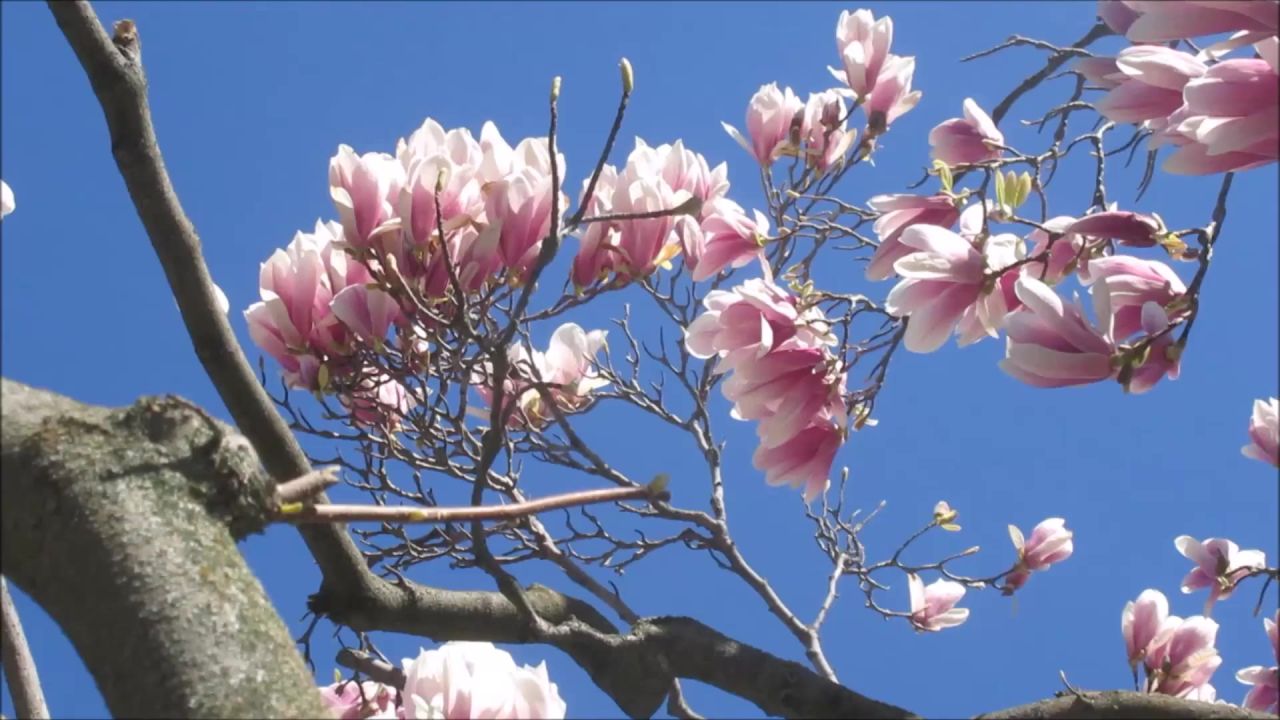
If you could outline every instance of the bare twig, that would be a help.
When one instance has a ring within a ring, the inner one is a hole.
[[[44,698],[35,664],[5,579],[0,576],[0,642],[2,646],[3,667],[18,718],[32,718],[36,720],[46,720],[50,715]]]
[[[276,491],[277,505],[304,501],[321,492],[326,488],[338,483],[340,468],[334,466],[330,466],[313,471],[293,480],[288,481],[277,486]]]
[[[349,505],[331,504],[286,508],[280,514],[280,519],[300,523],[373,521],[382,522],[443,524],[453,522],[495,520],[512,520],[547,511],[591,504],[639,499],[657,500],[666,497],[666,493],[647,486],[621,488],[610,488],[572,492],[512,504],[492,506],[430,507]]]

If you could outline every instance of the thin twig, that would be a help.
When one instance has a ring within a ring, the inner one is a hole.
[[[329,466],[308,473],[300,477],[281,484],[276,488],[276,498],[279,505],[307,500],[331,486],[337,484],[340,480],[339,476],[340,468],[336,466]]]
[[[286,508],[278,515],[281,520],[299,523],[345,522],[367,521],[440,524],[453,522],[495,520],[511,520],[546,511],[601,503],[640,499],[661,500],[667,497],[666,491],[656,491],[650,486],[611,488],[572,492],[498,506],[423,507],[325,504],[321,505]]]
[[[5,580],[0,576],[0,627],[3,633],[0,637],[3,653],[3,668],[14,704],[15,713],[18,718],[32,718],[36,720],[45,720],[50,717],[32,655]]]

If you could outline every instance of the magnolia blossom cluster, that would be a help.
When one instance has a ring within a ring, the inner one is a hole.
[[[865,272],[870,279],[886,279],[892,272],[901,278],[886,299],[886,309],[895,316],[908,318],[903,345],[913,352],[933,352],[955,333],[961,346],[1006,332],[1007,348],[1001,367],[1016,378],[1037,387],[1059,387],[1115,379],[1135,394],[1147,391],[1165,376],[1177,378],[1181,348],[1175,347],[1171,329],[1188,312],[1185,284],[1166,263],[1124,255],[1103,255],[1105,247],[1152,247],[1176,242],[1158,216],[1111,209],[1077,218],[1054,217],[1024,238],[1012,233],[994,233],[989,226],[1008,218],[1006,203],[975,203],[960,211],[958,197],[946,191],[933,196],[896,195],[872,197],[870,205],[881,213],[873,227],[881,241]],[[1067,303],[1051,286],[1073,275],[1091,292],[1095,319],[1090,320],[1080,299]]]
[[[1140,665],[1146,669],[1145,691],[1208,701],[1216,700],[1216,691],[1208,681],[1223,661],[1215,646],[1218,624],[1206,616],[1193,616],[1185,619],[1169,615],[1168,601],[1160,591],[1149,589],[1125,606],[1122,615],[1122,629],[1129,663],[1135,674]]]
[[[371,423],[380,417],[392,417],[413,407],[410,393],[397,381],[364,372],[357,355],[361,346],[380,349],[393,326],[402,335],[408,328],[399,302],[374,281],[367,266],[347,253],[343,245],[344,229],[338,223],[317,221],[314,233],[298,232],[286,249],[276,251],[260,268],[259,281],[261,300],[244,311],[251,338],[280,364],[289,386],[316,391],[327,391],[333,379],[351,380],[350,394],[344,398],[361,422]]]
[[[595,366],[597,353],[605,347],[607,332],[599,330],[587,332],[575,323],[565,323],[554,332],[546,351],[529,351],[523,343],[512,344],[507,351],[508,372],[502,383],[502,400],[499,412],[509,428],[538,429],[555,419],[555,407],[564,413],[580,410],[589,403],[591,392],[607,385],[608,381],[600,376]],[[484,370],[478,370],[471,382],[486,404],[492,407],[496,392],[492,364],[486,364]],[[482,417],[488,418],[488,412],[481,412]]]
[[[1109,26],[1135,44],[1112,57],[1091,57],[1080,60],[1076,69],[1108,93],[1096,104],[1098,111],[1116,123],[1134,123],[1151,132],[1150,147],[1172,146],[1176,149],[1162,165],[1169,173],[1196,175],[1242,170],[1274,162],[1280,154],[1280,50],[1277,30],[1280,26],[1280,3],[1270,0],[1244,2],[1100,0],[1098,13]],[[1173,40],[1231,32],[1228,38],[1195,54],[1165,45]],[[1248,48],[1255,57],[1220,58],[1237,48]]]
[[[1180,583],[1183,594],[1205,588],[1210,589],[1203,615],[1184,619],[1169,615],[1168,599],[1157,590],[1149,589],[1127,604],[1122,614],[1122,628],[1128,660],[1137,680],[1138,666],[1145,667],[1147,691],[1212,702],[1216,699],[1216,692],[1209,680],[1222,661],[1214,645],[1218,626],[1209,616],[1215,603],[1230,596],[1240,581],[1253,574],[1267,571],[1265,554],[1259,550],[1242,550],[1230,539],[1212,538],[1201,541],[1189,536],[1175,538],[1175,548],[1196,565]],[[1255,666],[1238,671],[1237,678],[1243,683],[1255,686],[1245,699],[1244,707],[1275,712],[1278,669]],[[1275,623],[1267,619],[1266,629],[1275,651]]]
[[[826,488],[834,457],[845,436],[847,417],[844,401],[845,371],[828,348],[836,343],[823,312],[780,287],[767,277],[748,280],[729,291],[714,290],[703,299],[706,310],[686,330],[686,348],[696,358],[716,358],[715,374],[731,373],[721,390],[733,404],[733,418],[756,421],[759,446],[752,457],[755,467],[765,472],[766,480],[771,485],[803,486],[806,499],[812,499]]]
[[[260,300],[244,312],[254,341],[280,363],[290,386],[321,392],[330,391],[332,381],[341,380],[342,399],[358,422],[368,423],[396,417],[411,408],[416,398],[397,381],[361,366],[360,349],[382,350],[393,332],[398,350],[408,362],[429,350],[429,334],[407,293],[447,311],[452,291],[472,292],[503,276],[515,284],[527,279],[542,242],[551,229],[552,163],[545,138],[527,138],[512,148],[492,123],[485,123],[478,141],[465,129],[446,130],[429,118],[416,132],[398,142],[395,155],[375,152],[360,154],[343,144],[329,163],[329,185],[339,222],[317,222],[314,233],[299,232],[287,248],[276,252],[260,269]],[[563,172],[564,158],[556,156],[557,169]],[[568,199],[560,193],[562,210]]]
[[[726,268],[741,267],[760,255],[761,244],[768,233],[768,222],[757,210],[752,217],[726,196],[729,186],[724,162],[712,169],[703,156],[685,148],[682,141],[651,147],[639,138],[622,171],[611,165],[604,165],[590,199],[585,196],[589,180],[584,181],[582,203],[586,206],[588,218],[615,218],[590,221],[580,235],[580,246],[571,271],[573,284],[580,289],[613,276],[622,282],[651,274],[682,252],[695,281],[707,280]]]
[[[1217,701],[1217,692],[1210,680],[1223,661],[1215,646],[1219,625],[1207,616],[1181,617],[1170,615],[1168,599],[1158,590],[1146,589],[1135,600],[1127,603],[1122,613],[1121,626],[1128,662],[1137,680],[1140,667],[1145,675],[1144,691],[1209,702]],[[1252,686],[1241,704],[1247,709],[1275,713],[1280,685],[1280,667],[1256,665],[1244,668],[1235,673],[1239,683]],[[1277,621],[1280,617],[1277,611],[1276,620],[1265,618],[1264,624],[1276,661],[1280,666],[1280,650],[1277,646]]]
[[[417,658],[403,660],[405,684],[397,703],[395,691],[373,682],[357,683],[353,682],[337,683],[320,689],[322,698],[329,709],[342,720],[369,718],[381,720],[469,720],[477,718],[500,720],[557,720],[565,717],[567,707],[555,683],[550,682],[544,662],[535,667],[517,665],[510,654],[486,642],[449,642],[434,650],[421,650]]]
[[[900,116],[915,107],[922,96],[921,92],[912,90],[915,62],[914,56],[899,56],[890,52],[893,38],[893,20],[887,16],[876,20],[871,10],[861,9],[851,13],[847,11],[841,13],[836,29],[837,51],[843,66],[829,69],[833,76],[847,85],[847,91],[863,109],[867,117],[867,135],[873,137],[883,133]]]
[[[851,110],[844,101],[851,98],[855,107],[861,106],[867,118],[864,144],[884,132],[900,116],[915,107],[922,96],[922,92],[911,90],[916,58],[899,56],[890,52],[893,32],[892,18],[876,19],[869,9],[842,12],[837,24],[836,44],[842,67],[828,69],[843,86],[811,94],[804,101],[789,87],[779,88],[775,82],[763,85],[750,100],[747,110],[745,135],[727,122],[722,124],[726,131],[765,168],[782,157],[802,157],[805,166],[823,173],[842,164],[856,137],[856,130],[846,127]]]

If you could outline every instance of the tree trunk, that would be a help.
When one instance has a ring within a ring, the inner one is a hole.
[[[236,538],[261,529],[271,490],[247,441],[191,404],[174,397],[144,398],[126,409],[103,409],[3,378],[2,401],[0,529],[4,537],[0,563],[3,573],[38,602],[58,623],[85,662],[113,715],[129,717],[324,717],[327,713],[289,632],[236,547]]]

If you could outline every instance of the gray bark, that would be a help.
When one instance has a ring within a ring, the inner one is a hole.
[[[1124,691],[1103,691],[1099,692],[1079,692],[978,716],[980,720],[1045,720],[1071,718],[1081,720],[1143,720],[1151,718],[1222,720],[1241,720],[1274,718],[1275,716],[1230,705],[1186,700],[1160,694],[1146,694]]]
[[[0,562],[4,574],[42,606],[62,628],[91,672],[112,714],[123,717],[313,717],[325,715],[319,695],[287,629],[236,547],[235,537],[261,528],[270,488],[246,442],[190,404],[173,397],[145,398],[125,409],[90,406],[4,378],[2,388],[0,524],[4,539]]]

